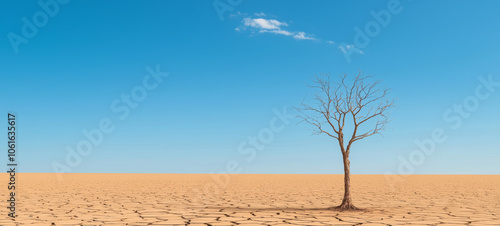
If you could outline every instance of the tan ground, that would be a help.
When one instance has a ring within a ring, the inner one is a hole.
[[[170,174],[66,174],[61,184],[54,174],[19,174],[18,179],[18,216],[15,222],[23,224],[56,225],[185,225],[289,225],[400,225],[404,224],[421,225],[500,225],[500,175],[489,176],[413,175],[396,184],[393,191],[383,175],[353,175],[352,182],[354,204],[365,209],[360,212],[338,212],[325,209],[339,204],[342,197],[343,175],[230,175],[226,188],[213,189],[225,185],[225,177],[219,175],[219,185],[208,175]],[[6,201],[1,209],[0,225],[15,225],[7,216]],[[7,174],[1,174],[2,187],[1,200],[7,200]]]

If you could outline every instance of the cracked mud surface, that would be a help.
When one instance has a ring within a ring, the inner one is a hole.
[[[18,216],[14,222],[7,217],[6,207],[1,208],[0,225],[20,225],[28,224],[51,225],[221,225],[433,225],[500,225],[500,176],[448,175],[412,175],[397,183],[391,188],[383,175],[353,175],[351,181],[354,205],[364,210],[353,212],[341,212],[325,209],[340,204],[343,190],[343,175],[231,175],[227,184],[224,176],[218,176],[219,186],[210,175],[176,174],[66,174],[60,184],[55,174],[18,174],[17,209]],[[0,198],[6,200],[8,195],[6,186],[2,186]],[[1,181],[8,181],[7,174],[1,174]]]

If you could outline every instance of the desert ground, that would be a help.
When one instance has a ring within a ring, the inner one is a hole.
[[[340,204],[343,193],[343,175],[219,175],[215,177],[203,174],[64,174],[61,182],[55,174],[29,173],[20,173],[17,178],[17,217],[14,221],[7,216],[6,201],[1,209],[0,225],[22,225],[26,224],[49,225],[234,225],[434,225],[500,225],[500,175],[412,175],[390,185],[384,175],[353,175],[351,181],[354,204],[363,210],[352,212],[342,212],[326,209]],[[0,198],[8,200],[8,174],[1,174],[1,181],[5,182]]]

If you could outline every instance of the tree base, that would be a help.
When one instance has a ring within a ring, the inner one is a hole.
[[[330,210],[345,211],[351,211],[362,210],[362,209],[355,207],[353,204],[349,203],[342,203],[341,205],[334,207],[327,208]]]

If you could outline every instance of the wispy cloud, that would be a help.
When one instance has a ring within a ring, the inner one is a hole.
[[[364,52],[355,47],[353,44],[349,44],[343,43],[337,44],[336,42],[329,40],[323,40],[316,38],[314,34],[307,33],[302,31],[295,31],[291,28],[287,22],[279,21],[277,17],[273,15],[263,12],[251,14],[238,12],[230,15],[235,18],[242,18],[239,26],[235,28],[236,31],[241,32],[249,32],[252,34],[260,34],[269,33],[279,35],[287,36],[292,38],[296,40],[312,40],[318,42],[325,43],[335,47],[343,53],[345,54],[350,53],[364,54]]]
[[[253,33],[269,33],[293,37],[294,39],[301,40],[315,40],[317,39],[311,36],[314,36],[301,31],[292,31],[287,29],[289,25],[285,22],[279,21],[275,19],[266,19],[262,17],[254,18],[248,17],[243,18],[239,27],[235,28],[236,31],[244,31],[248,30]],[[257,13],[253,15],[260,16],[265,16],[265,13]]]
[[[275,30],[279,30],[282,28],[280,27],[288,26],[286,23],[282,22],[272,19],[268,20],[261,18],[254,19],[250,18],[244,18],[243,20],[244,26],[248,27],[259,28],[257,29]]]
[[[361,50],[360,50],[353,45],[354,44],[348,45],[350,44],[341,43],[343,44],[338,45],[338,48],[344,53],[348,53],[346,52],[353,51],[354,53],[363,54],[365,53]]]
[[[261,12],[259,13],[255,13],[254,15],[258,17],[264,17],[267,15],[265,13]]]
[[[261,30],[258,32],[263,33],[271,33],[284,35],[289,36],[293,35],[294,34],[290,32],[285,30]]]
[[[295,39],[304,40],[313,40],[316,38],[309,37],[308,38],[304,32],[299,32],[293,36]]]

